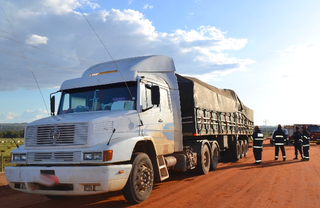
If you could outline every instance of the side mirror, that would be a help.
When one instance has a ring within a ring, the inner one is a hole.
[[[55,114],[55,96],[52,96],[50,99],[51,114],[51,116],[54,116]]]
[[[160,102],[160,90],[159,86],[152,86],[151,89],[151,100],[153,105],[155,105],[159,106]]]

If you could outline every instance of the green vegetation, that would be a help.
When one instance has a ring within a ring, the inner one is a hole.
[[[16,145],[12,139],[6,138],[0,138],[0,157],[2,153],[3,159],[3,167],[8,166],[13,166],[10,163],[10,154],[12,150],[16,148]],[[24,144],[24,139],[22,138],[16,138],[14,139],[19,146]],[[0,159],[1,160],[1,156]],[[0,162],[1,165],[1,161]],[[0,168],[1,170],[1,166]]]
[[[0,138],[23,138],[24,136],[24,130],[27,123],[0,123]]]
[[[25,127],[27,123],[0,123],[0,132],[2,132],[6,131],[11,130],[15,132],[19,131],[24,130]]]
[[[17,147],[16,146],[16,145],[12,139],[4,138],[0,138],[0,152],[1,152],[3,156],[10,156],[10,151]],[[24,139],[22,138],[16,138],[14,139],[19,146],[24,144]]]
[[[24,136],[24,130],[15,131],[11,130],[6,130],[8,131],[0,131],[0,138],[23,138]]]

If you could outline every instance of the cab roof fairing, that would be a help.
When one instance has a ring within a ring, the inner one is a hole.
[[[60,90],[70,89],[77,88],[115,83],[127,81],[136,81],[137,77],[140,73],[153,73],[158,74],[173,72],[175,71],[174,63],[172,58],[166,56],[156,55],[152,55],[150,56],[146,56],[129,58],[106,62],[94,65],[87,69],[83,74],[81,78],[77,78],[64,81],[61,86]]]

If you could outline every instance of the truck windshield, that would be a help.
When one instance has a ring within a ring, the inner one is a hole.
[[[61,100],[59,108],[59,114],[75,113],[93,111],[97,111],[112,110],[110,111],[119,110],[135,110],[136,106],[137,82],[127,82],[127,85],[121,83],[99,86],[89,87],[66,90],[62,92]]]

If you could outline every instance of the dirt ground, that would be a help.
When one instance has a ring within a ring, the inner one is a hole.
[[[0,207],[8,207],[12,208],[19,207],[45,208],[61,207],[110,207],[114,208],[121,207],[151,207],[155,208],[170,207],[219,207],[255,208],[258,207],[286,207],[297,208],[306,207],[311,208],[320,206],[320,145],[312,144],[310,148],[310,161],[293,160],[294,154],[294,150],[293,146],[286,146],[287,160],[282,161],[280,152],[280,159],[274,162],[274,147],[265,143],[262,155],[263,164],[259,165],[254,165],[254,159],[251,147],[247,157],[233,163],[219,163],[217,170],[209,172],[207,175],[196,176],[188,172],[181,173],[175,172],[170,172],[170,177],[168,180],[155,184],[152,193],[148,200],[143,203],[136,205],[128,204],[120,192],[114,192],[92,196],[78,197],[73,197],[56,200],[52,200],[40,195],[32,195],[12,190],[8,185],[4,174],[0,172]]]

